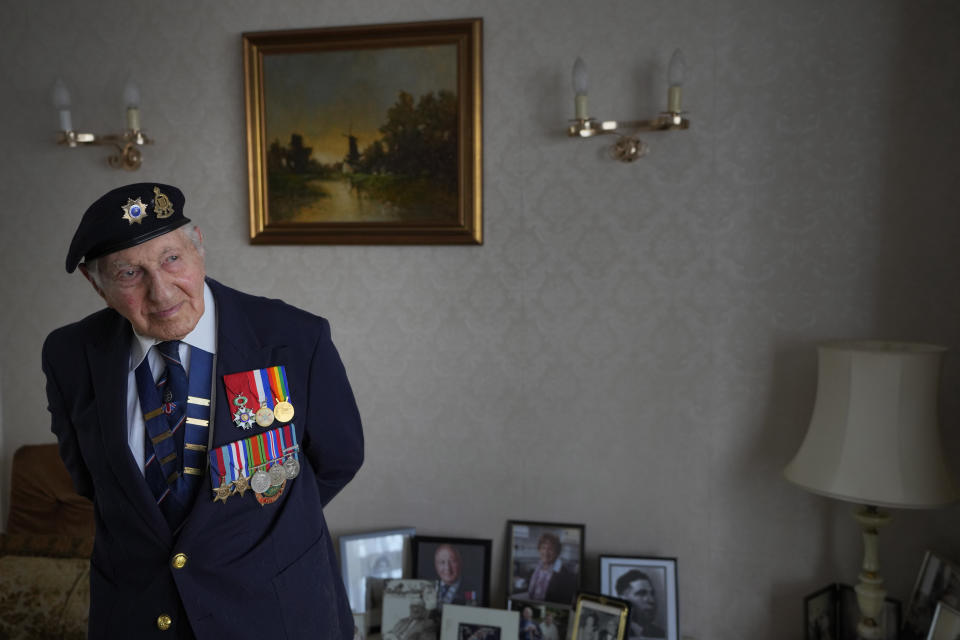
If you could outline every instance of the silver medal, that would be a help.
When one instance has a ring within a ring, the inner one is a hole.
[[[300,470],[300,466],[299,461],[291,457],[284,462],[283,466],[287,479],[291,479],[296,478],[299,474]]]
[[[279,486],[286,480],[286,474],[283,466],[275,463],[269,470],[269,478],[271,486]]]
[[[250,485],[254,492],[259,494],[267,491],[271,485],[271,479],[269,474],[262,469],[260,469],[254,473],[251,479]]]

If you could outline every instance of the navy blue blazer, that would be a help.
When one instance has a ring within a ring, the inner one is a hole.
[[[60,451],[78,492],[94,501],[97,534],[91,560],[89,638],[118,638],[353,638],[353,621],[322,509],[350,480],[363,462],[363,435],[354,397],[326,320],[278,301],[247,295],[208,279],[217,307],[217,340],[213,448],[264,431],[258,427],[245,432],[234,424],[222,380],[226,374],[278,365],[286,366],[302,469],[276,502],[261,506],[250,492],[215,504],[209,478],[205,475],[193,508],[178,535],[174,538],[129,450],[126,420],[126,391],[131,331],[130,323],[110,308],[50,333],[42,350],[49,408]],[[166,632],[158,630],[157,619],[166,613],[174,622]],[[187,556],[185,567],[174,568],[172,558],[181,553]]]

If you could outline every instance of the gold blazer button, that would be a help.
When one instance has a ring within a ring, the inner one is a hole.
[[[157,619],[156,625],[159,630],[164,631],[168,630],[172,624],[172,618],[167,614],[161,614]]]
[[[178,553],[173,557],[172,562],[172,566],[176,569],[183,569],[187,563],[187,555],[183,553]]]

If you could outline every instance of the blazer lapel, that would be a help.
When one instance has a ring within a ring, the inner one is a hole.
[[[97,394],[97,412],[100,422],[100,432],[106,458],[124,492],[149,531],[162,543],[169,545],[171,540],[169,528],[133,457],[128,444],[126,398],[129,361],[129,327],[119,322],[114,331],[107,332],[110,337],[87,347],[87,355],[93,378],[99,381],[98,388],[114,391]],[[117,339],[125,335],[128,339]]]
[[[240,305],[235,292],[208,278],[215,299],[217,315],[217,338],[216,371],[213,383],[214,408],[210,427],[214,429],[211,440],[211,451],[229,442],[249,437],[233,423],[231,403],[226,395],[223,378],[227,374],[267,367],[286,360],[286,346],[263,345],[250,324],[246,319],[250,311]],[[213,491],[209,473],[203,478],[190,514],[181,533],[182,538],[202,534],[207,519],[216,517],[222,513],[223,503],[213,503]]]

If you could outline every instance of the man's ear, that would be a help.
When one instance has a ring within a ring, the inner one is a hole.
[[[100,297],[105,299],[104,293],[98,285],[85,264],[78,265],[81,272],[88,281],[93,287],[97,293]]]

